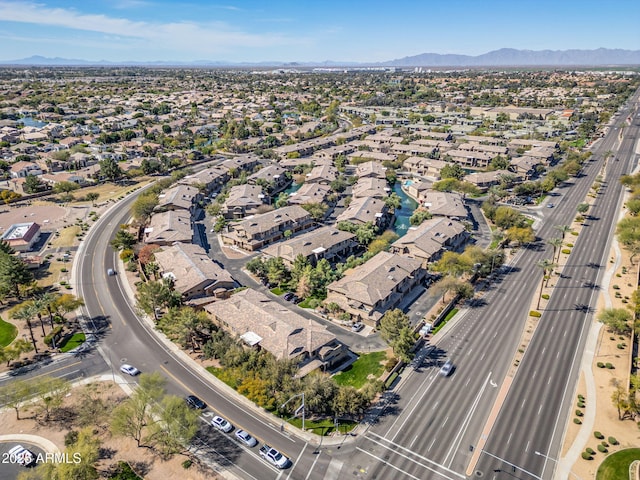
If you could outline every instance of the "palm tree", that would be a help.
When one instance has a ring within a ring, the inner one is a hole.
[[[21,305],[15,308],[11,313],[11,318],[17,320],[21,320],[25,321],[29,330],[33,346],[36,353],[39,353],[38,350],[32,328],[31,320],[35,315],[35,310],[33,306],[30,302],[26,302]]]
[[[567,233],[571,231],[571,227],[567,225],[558,225],[553,228],[555,228],[562,233],[562,240],[563,242],[566,234]]]
[[[53,306],[59,295],[50,292],[46,292],[35,299],[36,303],[41,306],[45,310],[46,310],[49,316],[49,320],[52,331],[54,329],[53,312]]]
[[[549,272],[549,276],[555,265],[550,259],[545,259],[537,263],[537,266],[543,269],[543,275],[537,307],[539,310],[540,306],[540,302],[542,294],[543,289],[545,285],[548,285],[548,278],[549,280],[548,274]],[[546,284],[544,283],[546,279]]]
[[[556,259],[556,255],[559,259],[559,254],[556,253],[559,251],[559,247],[561,247],[563,243],[562,239],[558,237],[547,240],[549,241],[546,242],[552,246],[553,246],[554,252],[552,261],[553,260],[555,263]]]

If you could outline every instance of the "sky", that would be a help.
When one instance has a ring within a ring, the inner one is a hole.
[[[200,60],[234,62],[296,61],[379,62],[425,53],[477,55],[501,48],[537,50],[593,49],[602,47],[640,50],[640,0],[360,0],[193,0],[187,1],[151,0],[42,0],[38,1],[0,0],[0,61],[21,59],[36,55],[95,61],[105,60],[116,62],[176,61],[187,62]]]

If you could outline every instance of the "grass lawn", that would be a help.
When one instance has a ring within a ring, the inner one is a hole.
[[[434,335],[441,329],[445,326],[448,321],[458,312],[458,308],[453,308],[445,317],[434,329],[432,332],[433,336]]]
[[[284,290],[279,287],[274,287],[276,288],[271,289],[271,292],[275,295],[279,296],[284,294],[285,292],[285,290]]]
[[[72,225],[62,229],[59,236],[54,236],[50,243],[50,246],[55,248],[62,247],[70,247],[77,243],[76,234],[81,232],[80,227],[76,225]]]
[[[5,321],[0,318],[0,347],[5,347],[13,341],[17,335],[18,331],[16,326],[11,323]]]
[[[616,480],[629,478],[629,467],[632,461],[636,460],[640,460],[640,448],[632,448],[613,453],[606,457],[598,469],[596,476],[596,480]],[[595,455],[601,455],[599,452]]]
[[[331,434],[335,429],[335,425],[332,419],[326,419],[319,421],[312,421],[305,418],[305,429],[311,431],[316,434],[325,436]],[[339,422],[339,429],[341,433],[346,433],[352,430],[357,424],[356,422]],[[288,420],[288,423],[298,428],[302,428],[302,417],[296,417]]]
[[[67,352],[79,346],[85,342],[86,338],[84,333],[76,333],[70,337],[66,337],[66,339],[62,341],[61,345],[59,347],[62,352]]]
[[[367,354],[363,354],[349,367],[333,377],[336,382],[340,385],[352,386],[357,389],[361,388],[367,381],[369,375],[373,375],[376,379],[384,372],[384,366],[381,362],[386,361],[386,352],[381,352],[374,352]]]

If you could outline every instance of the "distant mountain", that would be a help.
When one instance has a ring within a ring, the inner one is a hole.
[[[504,66],[609,66],[640,65],[640,50],[607,49],[601,48],[594,50],[543,50],[539,51],[504,48],[476,56],[449,54],[425,53],[384,62],[337,62],[328,60],[320,62],[282,62],[278,61],[242,62],[199,60],[189,62],[179,61],[155,61],[141,62],[133,61],[115,62],[103,60],[94,61],[36,56],[16,60],[0,61],[0,65],[51,66],[169,66],[197,67],[253,67],[266,68],[271,67],[288,68],[333,67],[360,66],[416,67],[481,67]]]
[[[382,65],[399,67],[420,66],[434,67],[489,66],[573,66],[640,65],[640,50],[605,49],[601,48],[594,50],[545,50],[539,51],[504,48],[476,56],[426,53],[385,62]]]

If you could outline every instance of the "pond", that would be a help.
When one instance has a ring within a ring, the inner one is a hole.
[[[395,221],[392,230],[400,237],[407,233],[407,231],[410,225],[409,219],[418,206],[418,203],[404,192],[401,187],[401,183],[396,182],[393,187],[393,191],[401,198],[402,202],[401,208],[397,209],[395,212]]]
[[[26,126],[41,128],[47,125],[48,123],[37,120],[31,117],[24,117],[18,120],[22,123]]]

